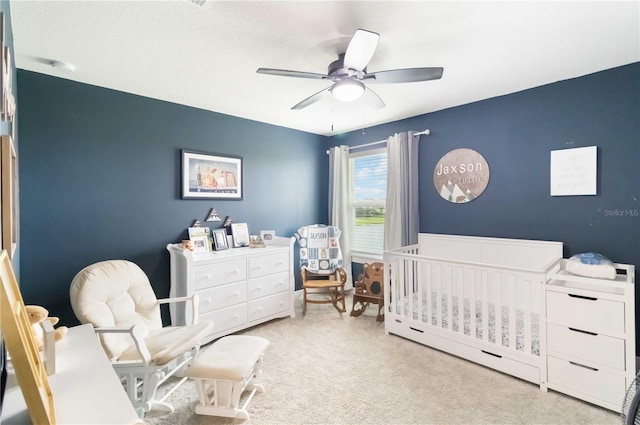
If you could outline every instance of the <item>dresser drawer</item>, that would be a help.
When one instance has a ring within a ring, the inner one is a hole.
[[[228,307],[240,303],[246,302],[246,281],[236,283],[213,287],[197,291],[199,298],[199,312],[202,314],[218,309]]]
[[[578,297],[569,294],[547,291],[547,322],[554,323],[589,331],[597,333],[620,335],[624,334],[624,303],[620,302],[602,299],[595,297]]]
[[[243,325],[247,322],[247,303],[242,303],[234,306],[214,311],[204,314],[200,314],[199,321],[210,320],[214,321],[213,333],[218,334],[232,328]]]
[[[551,323],[547,325],[548,350],[565,354],[574,358],[583,359],[590,362],[621,370],[625,370],[625,341],[621,339],[599,334],[586,333],[576,328],[571,328]]]
[[[594,370],[569,361],[552,356],[548,356],[548,383],[556,385],[573,392],[595,398],[615,405],[620,406],[624,398],[626,390],[625,383],[625,378],[623,374],[616,374],[602,370]]]
[[[274,254],[255,257],[249,259],[249,270],[250,278],[253,278],[267,275],[281,272],[289,270],[289,252],[283,252]]]
[[[283,292],[265,297],[249,302],[249,307],[248,320],[251,322],[262,318],[268,316],[279,313],[279,312],[288,311],[290,300],[290,292]]]
[[[196,290],[213,286],[245,280],[246,280],[246,259],[231,261],[199,266],[194,268],[194,282]]]
[[[249,299],[251,300],[284,291],[288,291],[290,288],[289,273],[287,271],[249,280]]]

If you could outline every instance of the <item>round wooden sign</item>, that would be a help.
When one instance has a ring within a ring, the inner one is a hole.
[[[435,188],[439,192],[441,197],[450,202],[455,203],[465,203],[473,200],[482,194],[489,182],[490,173],[488,164],[482,155],[472,149],[460,148],[449,152],[442,157],[435,166],[433,177]]]

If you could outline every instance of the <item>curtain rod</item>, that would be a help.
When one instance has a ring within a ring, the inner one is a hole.
[[[359,145],[353,146],[348,147],[348,150],[363,148],[364,147],[375,146],[375,145],[387,143],[387,140],[382,140],[374,142]],[[430,129],[426,129],[420,132],[416,132],[412,135],[416,136],[425,135],[429,135],[430,133]],[[329,152],[327,149],[326,153],[329,154]]]

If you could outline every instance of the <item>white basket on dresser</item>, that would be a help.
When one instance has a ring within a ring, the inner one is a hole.
[[[546,294],[547,350],[547,383],[549,388],[615,411],[620,412],[626,390],[636,376],[635,324],[635,271],[633,265],[613,264],[618,272],[615,280],[590,278],[573,275],[565,271],[566,259],[562,259],[547,277]]]
[[[295,279],[293,273],[293,250],[294,238],[276,237],[273,244],[260,248],[231,248],[227,250],[207,253],[194,253],[185,249],[179,244],[170,244],[166,246],[170,254],[171,270],[171,285],[170,296],[189,296],[196,293],[199,297],[198,312],[199,320],[214,320],[214,332],[203,343],[276,318],[295,317],[294,304]],[[189,323],[192,313],[187,306],[177,306],[171,310],[171,321],[173,326]]]

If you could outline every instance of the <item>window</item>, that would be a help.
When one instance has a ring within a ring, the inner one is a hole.
[[[381,255],[383,251],[387,174],[387,154],[385,148],[350,154],[351,200],[354,227],[353,232],[352,251],[364,253],[377,254]]]

